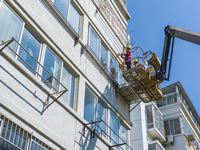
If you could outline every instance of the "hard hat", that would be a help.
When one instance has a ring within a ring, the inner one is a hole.
[[[135,59],[134,58],[133,63],[137,63],[138,61],[139,60]]]
[[[133,48],[129,45],[125,47],[125,49],[130,48],[131,49]]]

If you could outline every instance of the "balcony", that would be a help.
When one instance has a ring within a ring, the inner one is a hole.
[[[149,142],[149,146],[148,150],[165,150],[161,144],[158,140],[154,141],[153,140],[150,144]]]
[[[162,142],[163,141],[165,141],[164,130],[163,118],[161,113],[158,109],[154,103],[150,103],[152,104],[146,106],[147,116],[147,122],[148,134],[154,139],[158,139]]]

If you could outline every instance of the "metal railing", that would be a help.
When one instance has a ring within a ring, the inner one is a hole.
[[[125,150],[120,146],[125,145],[126,145],[128,149],[133,150],[126,142],[126,141],[123,140],[119,135],[120,134],[118,134],[104,121],[99,117],[98,117],[100,121],[93,122],[91,119],[91,123],[84,124],[83,136],[85,136],[85,129],[87,125],[93,125],[96,127],[94,128],[100,129],[101,133],[100,131],[100,136],[102,139],[102,135],[105,134],[105,136],[107,139],[111,139],[109,141],[113,142],[114,144],[115,142],[115,145],[109,146],[109,150],[110,150],[114,147],[118,147],[123,150]],[[101,122],[104,123],[106,127],[107,130],[109,127],[110,132],[111,131],[117,136],[119,141],[121,141],[123,142],[119,144],[119,143],[114,140],[111,136],[112,135],[110,135],[99,126],[99,125],[97,124]]]
[[[11,147],[16,150],[18,149],[21,150],[30,150],[34,149],[37,150],[41,149],[46,150],[55,150],[49,146],[32,135],[32,133],[30,133],[17,124],[10,120],[0,113],[0,140],[5,143],[2,146],[2,147],[6,149],[7,147]],[[32,141],[34,141],[37,145],[38,146],[33,145]],[[1,148],[1,144],[0,147]]]
[[[7,41],[7,42],[2,41],[2,44],[0,44],[0,54],[7,46],[8,50],[10,50],[21,60],[38,76],[45,82],[43,83],[49,86],[47,87],[51,87],[53,89],[54,93],[52,93],[48,94],[47,104],[47,108],[51,105],[67,91],[69,90],[61,83],[42,65],[22,46],[17,40],[12,37],[12,39]],[[39,73],[29,64],[16,52],[9,46],[12,42],[14,42],[18,45],[18,49],[20,46],[39,66],[40,67],[48,73],[52,79],[54,79],[58,85],[62,86],[65,89],[61,91],[59,91],[51,84]],[[49,104],[49,97],[52,97],[53,95],[57,95],[57,98],[53,99],[55,100],[53,101]]]

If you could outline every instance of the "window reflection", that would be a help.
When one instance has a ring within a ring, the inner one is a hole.
[[[110,130],[110,135],[113,140],[110,139],[110,142],[115,145],[117,144],[115,143],[119,143],[119,139],[117,135],[119,135],[119,121],[113,113],[110,113],[110,126],[112,130]]]
[[[0,11],[0,44],[3,40],[5,42],[9,40],[13,37],[18,41],[19,39],[22,27],[22,22],[8,7],[3,3],[2,3]],[[17,44],[13,42],[13,43],[10,44],[10,46],[15,52],[17,48]],[[14,54],[9,50],[9,51],[14,57]]]
[[[101,44],[101,58],[100,59],[102,64],[106,69],[107,67],[107,53],[108,51],[106,47],[102,42]]]
[[[95,118],[95,114],[96,110],[95,111],[97,102],[97,98],[87,87],[85,90],[85,99],[84,114],[84,119],[88,121],[89,122],[91,122],[92,119],[94,122]]]
[[[23,32],[21,44],[28,52],[28,53],[21,47],[20,46],[19,53],[19,54],[22,58],[23,59],[35,70],[36,70],[37,64],[37,62],[31,57],[34,57],[37,61],[38,59],[38,57],[40,48],[40,44],[41,44],[29,31],[25,28]],[[36,73],[29,67],[18,57],[18,60],[25,66],[34,74]]]
[[[73,108],[74,92],[75,84],[75,76],[73,75],[72,74],[66,67],[63,67],[62,75],[62,79],[61,82],[68,90],[61,98],[71,107]],[[61,90],[65,90],[64,89],[61,85]]]
[[[43,63],[44,69],[45,67],[47,71],[46,71],[43,69],[42,73],[42,77],[46,80],[47,80],[49,84],[50,84],[55,88],[58,90],[59,84],[51,75],[53,75],[59,82],[60,76],[61,62],[51,51],[47,46],[44,59],[44,65]],[[48,70],[49,73],[47,73]]]
[[[106,122],[106,109],[102,104],[98,103],[97,106],[97,119],[95,120],[100,121],[99,117],[104,121],[104,122],[99,122],[101,123],[96,124],[101,128],[101,130],[100,130],[97,126],[97,131],[100,132],[101,132],[102,129],[103,130],[105,133],[102,133],[102,134],[105,138],[106,129],[106,127],[105,123],[103,123]]]
[[[81,15],[74,5],[75,4],[70,3],[69,18],[69,22],[75,30],[78,34],[79,32],[79,28],[81,20]]]
[[[90,47],[97,56],[98,58],[99,54],[99,44],[100,40],[96,34],[92,29],[91,27],[90,29],[90,38],[89,45]]]
[[[68,9],[69,1],[70,0],[54,0],[54,3],[55,5],[64,17],[67,18]]]
[[[110,65],[109,69],[110,67],[110,72],[113,77],[117,80],[117,63],[113,56],[110,54]]]

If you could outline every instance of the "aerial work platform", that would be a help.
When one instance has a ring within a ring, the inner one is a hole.
[[[127,83],[120,85],[118,89],[118,93],[129,103],[133,103],[137,102],[142,101],[145,103],[161,99],[163,95],[162,94],[160,83],[163,81],[157,80],[157,74],[159,70],[161,65],[159,60],[155,53],[153,53],[150,51],[144,53],[144,51],[139,47],[135,47],[137,48],[133,48],[131,53],[133,52],[137,52],[137,57],[131,59],[137,60],[138,62],[137,66],[131,67],[131,69],[127,69],[125,65],[125,61],[123,64],[124,68],[122,74]],[[155,75],[151,76],[147,68],[147,66],[151,66],[150,65],[154,67],[155,71]],[[143,57],[139,57],[138,54],[138,48],[142,50]],[[149,60],[148,58],[151,54],[151,58]]]
[[[146,72],[145,69],[139,67],[135,67],[135,68],[130,69],[123,72],[123,76],[125,79],[133,89],[134,91],[143,102],[146,103],[153,101],[158,100],[162,98],[162,92],[160,87],[158,87],[158,85],[157,81]]]

